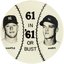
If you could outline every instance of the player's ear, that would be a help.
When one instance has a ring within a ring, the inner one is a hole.
[[[59,28],[56,28],[56,32],[60,31],[59,30]]]

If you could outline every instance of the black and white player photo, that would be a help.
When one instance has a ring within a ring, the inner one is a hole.
[[[42,20],[41,22],[40,20],[40,26],[44,27],[42,28],[43,30],[44,42],[43,43],[48,46],[50,46],[55,44],[59,41],[56,40],[56,35],[58,31],[58,22],[56,18],[54,16],[50,15],[46,15]]]
[[[17,42],[17,37],[18,29],[18,25],[17,18],[13,15],[8,15],[4,17],[3,22],[3,26],[5,35],[3,41],[11,43],[13,42]]]

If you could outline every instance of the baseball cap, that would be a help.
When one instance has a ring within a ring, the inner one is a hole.
[[[18,24],[16,17],[13,15],[7,15],[9,16],[5,16],[3,20],[3,26],[4,28],[6,24],[7,25],[9,23],[13,23]]]
[[[42,27],[44,22],[48,22],[53,23],[56,27],[57,28],[58,27],[58,23],[57,19],[53,16],[51,15],[47,15],[47,17],[46,15],[40,23],[40,24]]]

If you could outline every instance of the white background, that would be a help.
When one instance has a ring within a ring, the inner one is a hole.
[[[1,28],[2,20],[6,13],[16,4],[24,1],[28,1],[28,0],[0,0],[0,28]],[[58,14],[58,13],[62,21],[64,26],[64,0],[36,0],[37,1],[43,2],[46,3],[51,6],[52,8],[55,9]],[[14,59],[7,52],[3,46],[2,42],[1,42],[1,38],[0,38],[0,64],[26,64],[26,63],[22,63],[22,62],[21,63],[19,61],[17,61]],[[55,55],[50,58],[50,59],[47,60],[48,60],[42,63],[42,62],[37,64],[64,64],[64,40],[62,42],[61,46],[60,46],[60,48]],[[1,33],[0,33],[0,36],[1,36]],[[30,1],[30,0],[29,1]],[[63,31],[64,31],[64,30]],[[64,37],[63,37],[64,38]]]

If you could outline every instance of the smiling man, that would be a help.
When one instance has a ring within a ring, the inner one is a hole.
[[[57,42],[56,37],[56,33],[58,30],[58,23],[57,19],[53,16],[52,15],[49,15],[45,16],[41,22],[40,23],[40,24],[43,28],[44,41],[44,44],[49,46],[53,45]]]
[[[13,15],[7,15],[9,16],[5,16],[3,22],[3,27],[5,32],[5,36],[4,40],[6,40],[8,42],[13,43],[11,42],[16,42],[17,41],[17,37],[18,27],[18,23],[16,17]]]

